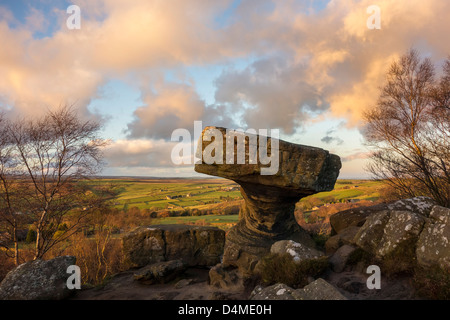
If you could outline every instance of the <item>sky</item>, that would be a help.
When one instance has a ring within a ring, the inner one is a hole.
[[[340,156],[343,164],[339,178],[368,178],[365,168],[370,150],[364,145],[362,113],[375,105],[389,64],[413,47],[439,65],[450,53],[449,29],[450,1],[442,0],[329,0],[312,1],[308,0],[136,0],[132,1],[118,0],[0,0],[0,109],[10,117],[23,116],[35,117],[64,104],[73,105],[82,117],[99,120],[103,125],[101,136],[111,141],[104,153],[106,164],[102,175],[189,177],[197,175],[191,165],[175,165],[171,159],[171,151],[177,143],[170,140],[174,129],[183,128],[193,133],[194,121],[202,121],[203,127],[213,125],[236,129],[278,129],[282,140],[322,148]],[[73,4],[80,9],[79,28],[68,28],[75,12],[66,10]],[[379,28],[369,28],[375,21],[370,5],[379,8]]]

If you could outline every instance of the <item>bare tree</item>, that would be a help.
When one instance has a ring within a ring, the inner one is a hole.
[[[101,167],[101,149],[108,142],[98,137],[100,127],[99,123],[92,121],[82,121],[70,107],[65,107],[53,112],[49,112],[40,119],[24,120],[18,121],[10,126],[10,135],[18,158],[20,162],[19,167],[27,178],[22,187],[27,191],[23,193],[28,206],[27,214],[34,221],[37,236],[34,259],[42,258],[45,253],[57,243],[63,241],[82,228],[91,208],[95,207],[97,202],[102,200],[91,191],[88,184],[82,182],[99,171]]]
[[[450,110],[449,106],[450,86],[450,60],[446,61],[443,75],[439,81],[435,81],[435,68],[430,59],[421,59],[419,54],[416,50],[411,50],[397,61],[393,62],[387,74],[386,84],[381,89],[381,94],[375,107],[365,113],[365,136],[366,144],[374,149],[368,169],[375,178],[382,179],[392,186],[398,192],[399,196],[415,196],[422,195],[429,196],[442,206],[450,206],[450,159],[449,155],[450,145]]]
[[[21,213],[19,192],[18,173],[17,167],[18,162],[14,155],[14,150],[9,131],[9,123],[2,113],[0,116],[0,232],[2,236],[0,240],[0,244],[4,249],[7,255],[13,258],[16,265],[19,265],[19,251],[18,230],[23,226],[24,222],[23,216]],[[9,243],[11,240],[14,244],[14,249],[11,256]]]

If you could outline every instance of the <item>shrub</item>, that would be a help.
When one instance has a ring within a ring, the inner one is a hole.
[[[68,230],[68,227],[66,223],[63,223],[59,225],[57,229],[59,231],[64,231]]]
[[[261,259],[261,264],[258,269],[262,280],[265,284],[269,285],[277,283],[283,283],[294,288],[300,288],[308,284],[308,277],[316,277],[323,273],[327,269],[329,265],[327,256],[316,259],[310,259],[301,261],[298,263],[294,261],[291,255],[286,253],[287,254],[270,254]]]
[[[194,208],[195,209],[191,209],[191,215],[194,216],[201,216],[202,214],[201,210]]]
[[[439,266],[434,266],[428,269],[416,267],[413,279],[413,286],[415,287],[417,295],[424,298],[435,300],[450,300],[450,269],[446,269]]]
[[[356,248],[349,256],[347,262],[348,265],[356,265],[360,263],[365,266],[374,264],[379,266],[383,270],[383,274],[390,278],[401,274],[412,275],[416,267],[415,248],[414,244],[410,243],[404,243],[382,258],[378,258],[373,254],[366,251],[360,248]]]
[[[203,226],[209,225],[208,221],[207,223],[205,219],[200,219],[198,220],[193,223],[194,225]]]
[[[399,194],[397,189],[387,184],[383,184],[383,186],[378,189],[379,191],[380,199],[384,200],[382,201],[386,203],[387,203],[403,199],[405,198],[400,194]]]
[[[170,211],[166,210],[160,212],[158,212],[157,217],[160,218],[165,218],[170,217]]]
[[[400,273],[404,273],[413,274],[416,266],[416,248],[415,244],[416,239],[412,239],[398,246],[383,258],[380,265],[384,272],[389,276],[395,275]]]
[[[15,268],[14,259],[6,254],[6,251],[0,249],[0,282],[1,282],[8,272]]]
[[[347,263],[349,265],[355,265],[359,263],[360,262],[364,264],[365,265],[369,265],[373,264],[375,260],[374,256],[370,253],[358,247],[348,256]]]
[[[26,237],[26,243],[32,243],[36,241],[37,235],[36,231],[32,229],[29,229]]]
[[[58,239],[62,237],[66,232],[67,231],[59,230],[57,231],[53,234],[53,239]]]
[[[325,248],[325,244],[326,242],[330,237],[329,233],[324,233],[318,232],[320,233],[314,233],[312,234],[312,238],[315,243],[319,249],[323,250]]]
[[[81,269],[82,284],[97,285],[101,284],[111,276],[121,271],[128,269],[123,256],[121,239],[112,239],[109,235],[107,231],[103,232],[97,232],[95,238],[88,238],[81,234],[74,235],[71,240],[71,245],[65,249],[64,254],[76,256],[77,264]],[[54,256],[60,255],[59,253]]]

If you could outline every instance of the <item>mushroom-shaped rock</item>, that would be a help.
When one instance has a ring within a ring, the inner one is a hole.
[[[340,158],[323,149],[291,143],[281,140],[247,132],[236,131],[218,127],[206,127],[203,131],[198,143],[197,156],[200,160],[195,165],[195,171],[232,180],[241,185],[241,193],[245,201],[240,210],[238,223],[230,231],[226,239],[223,261],[224,265],[238,266],[245,274],[251,273],[261,257],[270,252],[271,244],[280,240],[291,240],[314,247],[314,243],[307,233],[297,223],[294,216],[295,204],[302,198],[320,192],[333,190],[341,165]]]

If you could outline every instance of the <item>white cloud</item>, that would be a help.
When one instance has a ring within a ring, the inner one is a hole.
[[[152,140],[142,139],[126,140],[124,139],[115,141],[104,150],[105,159],[110,167],[170,167],[174,166],[171,160],[171,153],[172,149],[176,143],[169,143],[163,140]]]
[[[450,43],[448,39],[450,2],[437,0],[381,0],[376,3],[381,9],[381,30],[369,30],[366,25],[368,6],[374,4],[372,0],[333,0],[321,11],[310,10],[311,1],[242,1],[222,28],[214,21],[233,1],[174,0],[164,1],[79,0],[74,2],[82,9],[82,30],[68,30],[65,26],[66,11],[54,8],[60,28],[47,37],[34,39],[33,32],[46,29],[45,13],[32,9],[24,25],[12,28],[10,24],[17,24],[11,13],[0,5],[0,75],[0,109],[11,108],[12,113],[37,115],[45,109],[72,102],[88,116],[88,104],[97,97],[99,88],[112,78],[133,78],[141,93],[143,105],[135,111],[133,121],[128,124],[128,139],[117,142],[108,152],[108,158],[114,166],[171,166],[163,156],[171,144],[158,139],[168,140],[173,128],[191,128],[194,120],[203,120],[204,125],[234,126],[236,119],[253,128],[280,128],[287,134],[294,133],[313,117],[346,118],[348,126],[361,126],[361,113],[374,104],[390,61],[414,47],[438,60],[450,54]],[[216,64],[228,66],[215,82],[215,103],[207,106],[196,90],[196,85],[185,73],[185,66],[210,66]],[[236,69],[232,62],[245,58],[252,61],[246,68]],[[178,74],[175,82],[163,78],[166,69]]]

